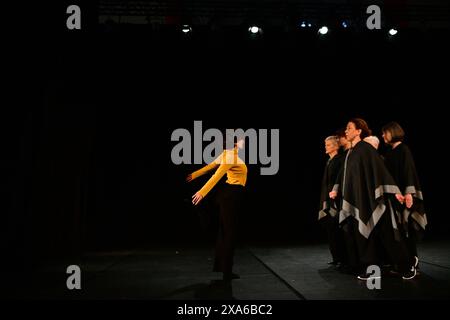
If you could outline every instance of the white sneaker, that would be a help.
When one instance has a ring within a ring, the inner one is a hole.
[[[414,256],[415,261],[414,265],[415,266],[413,267],[417,269],[419,262],[419,258],[416,256]]]
[[[359,275],[356,277],[360,280],[361,280],[365,281],[371,279],[379,279],[382,277],[380,276],[375,276],[371,274],[367,273],[364,273]]]

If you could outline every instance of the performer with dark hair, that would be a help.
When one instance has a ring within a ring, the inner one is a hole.
[[[348,218],[353,219],[355,223],[351,224],[348,233],[354,236],[360,263],[363,269],[358,278],[365,281],[371,276],[365,272],[365,267],[371,265],[380,265],[381,262],[377,250],[379,243],[383,246],[392,261],[396,264],[403,275],[403,279],[411,279],[415,277],[416,273],[412,257],[409,256],[405,242],[398,229],[395,213],[389,195],[394,195],[399,201],[403,200],[401,193],[377,152],[372,146],[363,140],[372,133],[363,119],[356,118],[349,121],[346,130],[346,137],[352,143],[352,147],[347,154],[344,164],[344,171],[341,190],[342,198],[342,208],[340,212],[340,222],[344,224]]]
[[[344,153],[344,156],[351,147],[351,143],[347,140],[345,133],[345,128],[342,128],[336,131],[336,136],[337,136],[339,140],[340,152]]]
[[[397,205],[401,219],[401,225],[403,228],[410,255],[414,257],[416,269],[419,261],[417,251],[417,241],[422,235],[427,223],[427,219],[423,203],[423,198],[414,160],[411,152],[408,146],[403,142],[405,134],[403,128],[396,122],[391,122],[382,127],[384,142],[392,148],[385,154],[385,164],[400,189],[403,193],[405,201],[405,205]]]
[[[330,199],[329,194],[337,184],[339,174],[343,165],[344,156],[338,153],[339,147],[339,141],[337,136],[330,136],[325,139],[325,151],[329,158],[325,167],[322,183],[320,205],[320,209],[318,218],[323,224],[327,232],[329,247],[332,258],[332,261],[328,263],[335,266],[341,264],[345,261],[344,256],[344,248],[342,235],[339,226],[338,215],[339,209],[338,205],[339,199]]]
[[[238,157],[238,150],[244,147],[244,137],[235,138],[234,148],[225,149],[219,157],[211,163],[187,176],[186,180],[189,182],[215,169],[216,171],[204,186],[197,192],[193,196],[192,203],[197,206],[226,173],[227,177],[226,183],[220,186],[217,192],[216,197],[219,207],[219,230],[216,245],[214,266],[213,271],[222,272],[224,280],[229,281],[240,277],[232,272],[234,252],[237,235],[237,223],[242,202],[244,188],[246,184],[247,176],[247,167],[243,161]]]
[[[343,240],[343,249],[345,260],[339,267],[340,272],[353,274],[359,272],[360,262],[354,235],[353,231],[356,221],[352,216],[346,219],[345,223],[340,224],[339,226]],[[342,156],[341,166],[336,183],[333,187],[332,191],[328,194],[330,199],[335,199],[335,202],[340,211],[342,204],[342,195],[338,191],[342,186],[344,171],[344,165],[345,159],[351,147],[351,142],[346,137],[346,128],[341,128],[336,131],[336,135],[338,138],[340,148],[339,152]],[[338,223],[339,221],[339,213],[338,215]]]

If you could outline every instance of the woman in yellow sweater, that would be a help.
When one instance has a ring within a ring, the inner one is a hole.
[[[247,167],[243,161],[238,157],[238,150],[244,148],[244,138],[237,138],[233,149],[225,149],[219,157],[211,163],[189,175],[186,179],[189,182],[215,169],[216,171],[203,187],[193,195],[192,203],[197,206],[225,174],[228,176],[225,184],[220,186],[216,196],[220,212],[220,219],[219,231],[216,245],[214,267],[213,271],[222,272],[224,280],[229,281],[240,277],[236,274],[232,273],[234,250],[236,242],[237,230],[237,222],[243,194],[244,187],[247,179]]]

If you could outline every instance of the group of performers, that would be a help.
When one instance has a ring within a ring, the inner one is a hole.
[[[378,152],[379,139],[373,135],[364,119],[356,118],[350,120],[345,129],[338,131],[336,135],[325,138],[325,148],[328,158],[323,178],[319,216],[319,220],[326,228],[332,260],[330,264],[335,265],[339,270],[356,275],[362,281],[374,276],[366,272],[368,266],[377,265],[385,272],[400,275],[405,281],[416,277],[419,260],[417,250],[417,242],[425,229],[427,220],[423,204],[423,198],[415,165],[410,149],[404,142],[405,134],[401,126],[395,122],[388,123],[382,129],[382,136],[389,149],[383,158]]]
[[[382,129],[382,137],[390,150],[382,157],[378,152],[379,139],[373,135],[367,124],[363,119],[356,118],[349,121],[346,128],[325,139],[325,150],[329,157],[325,169],[322,186],[319,220],[326,227],[332,259],[331,263],[343,271],[357,275],[359,280],[367,280],[372,276],[366,272],[368,266],[376,265],[407,280],[416,277],[419,260],[417,250],[417,242],[426,227],[427,220],[423,204],[423,198],[415,165],[410,149],[404,142],[405,134],[401,126],[395,122],[387,123]],[[223,272],[223,279],[228,281],[240,277],[232,272],[237,230],[237,223],[247,176],[247,167],[238,154],[238,150],[244,147],[244,137],[233,137],[233,141],[224,141],[224,151],[217,159],[203,168],[188,175],[187,182],[214,170],[214,174],[202,188],[193,195],[192,203],[197,206],[219,181],[226,174],[226,183],[220,185],[214,198],[219,208],[219,231],[215,254],[214,271]]]

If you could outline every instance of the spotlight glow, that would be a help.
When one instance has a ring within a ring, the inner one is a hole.
[[[342,23],[342,27],[345,28],[349,27],[348,26],[348,23],[347,25],[346,21],[343,21]]]
[[[183,25],[182,30],[183,33],[188,33],[192,31],[192,28],[188,25]]]
[[[389,35],[393,36],[397,34],[399,32],[397,30],[392,28],[392,29],[389,30]]]
[[[328,28],[325,26],[324,26],[320,28],[318,32],[323,35],[327,34],[328,32]]]
[[[253,26],[249,28],[249,31],[253,34],[255,34],[259,32],[260,30],[260,28],[256,26]]]
[[[306,26],[306,23],[304,22],[302,22],[300,26],[303,28],[307,27]]]

